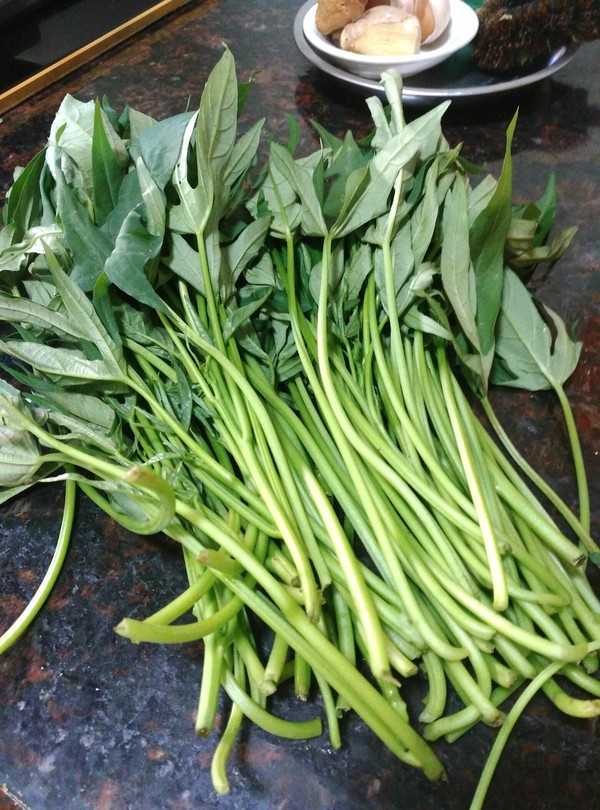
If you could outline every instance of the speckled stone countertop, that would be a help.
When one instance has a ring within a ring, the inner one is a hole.
[[[194,738],[193,725],[201,668],[201,644],[178,647],[134,646],[116,636],[112,628],[123,615],[150,614],[186,584],[178,551],[159,539],[133,537],[83,502],[69,559],[46,609],[18,644],[0,659],[0,786],[33,810],[198,810],[211,807],[278,810],[466,810],[495,732],[480,726],[452,745],[435,745],[447,767],[448,783],[433,786],[389,755],[360,721],[350,717],[343,726],[345,748],[333,753],[324,739],[310,742],[281,741],[248,726],[232,758],[232,793],[219,799],[211,788],[209,766],[215,741]],[[324,81],[296,48],[291,31],[300,0],[208,0],[190,5],[8,113],[0,127],[0,193],[8,189],[14,168],[25,163],[44,143],[56,108],[68,91],[85,100],[106,95],[117,110],[127,103],[160,119],[197,103],[206,77],[226,42],[235,55],[240,80],[259,70],[245,115],[252,120],[264,115],[275,137],[287,133],[287,113],[298,121],[304,143],[314,147],[313,118],[340,135],[349,127],[359,134],[369,130],[369,116],[363,98]],[[582,359],[568,386],[582,440],[591,486],[594,532],[600,537],[600,108],[600,48],[596,42],[583,47],[562,71],[520,95],[457,106],[447,114],[445,133],[451,143],[465,142],[464,156],[496,172],[503,152],[506,127],[517,103],[521,108],[514,148],[515,197],[534,200],[543,192],[548,174],[555,171],[559,195],[558,226],[577,224],[580,230],[568,253],[552,271],[538,274],[532,281],[545,301],[573,323],[584,344]],[[495,776],[485,809],[552,810],[600,807],[600,733],[594,721],[565,719],[542,698],[535,700],[510,739]],[[46,570],[60,519],[60,490],[48,488],[30,492],[2,508],[0,515],[0,631],[16,616]],[[569,503],[575,498],[569,455],[556,403],[550,395],[512,392],[497,395],[498,408],[508,430]],[[16,806],[0,789],[0,810]]]

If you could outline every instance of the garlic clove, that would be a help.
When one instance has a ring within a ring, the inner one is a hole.
[[[390,0],[390,5],[404,10],[418,17],[421,27],[421,44],[428,44],[434,41],[442,35],[449,25],[451,13],[450,6],[450,0]]]
[[[427,38],[423,38],[423,44],[427,44],[436,40],[446,31],[450,23],[451,15],[450,0],[421,0],[429,6],[433,17],[434,23],[433,31],[429,34]],[[424,18],[426,13],[424,10]]]

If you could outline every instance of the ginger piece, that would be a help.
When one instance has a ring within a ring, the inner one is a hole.
[[[318,0],[315,20],[316,26],[320,33],[327,36],[342,28],[363,13],[367,4],[368,0]]]

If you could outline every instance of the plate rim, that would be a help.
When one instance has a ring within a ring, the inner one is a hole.
[[[403,100],[410,101],[457,99],[470,99],[517,90],[538,82],[552,75],[569,63],[578,50],[578,46],[564,46],[551,53],[552,62],[543,68],[520,77],[483,85],[451,88],[443,87],[427,87],[411,86],[411,79],[418,75],[405,77],[403,81]],[[350,85],[380,95],[384,92],[381,82],[354,74],[330,63],[314,51],[304,36],[303,27],[303,20],[309,9],[315,5],[315,0],[306,0],[295,15],[293,30],[296,45],[305,58],[316,67],[331,77]]]

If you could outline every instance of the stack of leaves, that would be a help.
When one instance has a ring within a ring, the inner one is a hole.
[[[442,136],[443,105],[407,124],[397,76],[383,75],[388,104],[368,100],[375,131],[365,144],[319,130],[323,146],[307,157],[294,157],[295,130],[288,145],[272,142],[264,166],[257,160],[263,122],[238,135],[238,112],[248,87],[237,84],[233,57],[226,51],[208,79],[198,110],[158,122],[128,107],[119,117],[107,103],[81,103],[68,96],[57,113],[46,148],[14,179],[0,233],[0,318],[13,326],[0,343],[7,362],[1,390],[2,438],[0,473],[5,499],[40,481],[66,481],[65,518],[52,569],[24,616],[0,640],[4,650],[33,618],[61,565],[69,536],[76,488],[134,533],[162,533],[180,543],[190,587],[152,616],[123,619],[115,631],[135,642],[174,643],[205,639],[196,731],[210,734],[223,690],[231,703],[230,716],[212,762],[215,789],[227,792],[226,762],[244,716],[278,736],[307,737],[321,734],[321,719],[294,722],[271,713],[268,698],[290,677],[300,699],[319,693],[332,746],[340,746],[339,717],[355,710],[397,757],[438,780],[444,770],[428,741],[456,738],[479,722],[511,729],[502,706],[527,681],[570,716],[600,715],[597,651],[600,647],[600,604],[586,576],[586,560],[599,550],[590,536],[590,510],[581,451],[563,384],[575,368],[580,351],[559,316],[529,296],[520,271],[560,257],[574,230],[548,240],[556,206],[553,181],[536,205],[512,205],[511,123],[501,177],[473,181],[476,171]],[[577,517],[524,461],[503,431],[487,398],[494,383],[556,391],[565,414],[578,482],[580,513]],[[428,691],[420,716],[414,719],[400,692],[403,681],[421,672]],[[481,404],[496,435],[488,434],[473,411],[473,399]],[[451,710],[449,688],[463,705]]]

